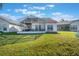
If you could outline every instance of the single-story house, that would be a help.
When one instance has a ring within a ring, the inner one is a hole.
[[[11,32],[24,33],[40,33],[53,32],[57,32],[57,21],[53,20],[50,18],[39,18],[35,16],[29,16],[21,18],[21,21],[20,22],[16,22],[12,20],[9,18],[2,16],[0,16],[0,31],[5,32]]]
[[[70,27],[71,21],[61,21],[63,22],[58,22],[57,26],[57,30],[60,31],[70,31]]]
[[[79,20],[75,20],[71,22],[70,27],[71,32],[72,31],[76,31],[77,32],[78,31],[79,33]]]
[[[48,32],[52,33],[53,32],[57,32],[57,21],[54,20],[50,18],[41,18],[31,15],[29,15],[29,16],[21,18],[22,21],[19,22],[23,25],[24,25],[22,29],[22,30],[23,31],[19,33],[24,33],[22,32],[26,33],[31,33],[29,32],[37,33],[35,32],[40,33],[44,33]]]
[[[21,31],[20,26],[20,24],[19,23],[14,21],[7,17],[3,16],[0,15],[0,31],[5,32],[14,32]]]
[[[75,32],[79,31],[79,20],[76,20],[72,21],[68,21],[58,22],[57,26],[57,30],[60,31],[75,31]]]

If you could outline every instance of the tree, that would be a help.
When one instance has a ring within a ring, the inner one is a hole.
[[[62,22],[66,20],[62,19],[59,21]]]

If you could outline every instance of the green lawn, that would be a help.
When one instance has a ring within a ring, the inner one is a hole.
[[[11,35],[13,34],[9,35],[11,34],[7,35],[0,35],[0,46],[1,46],[9,44],[21,43],[31,41],[36,40],[39,36],[40,38],[41,34],[37,35],[39,34],[35,34],[23,35],[19,35],[15,34],[17,35]]]
[[[39,34],[25,35],[1,35],[0,38],[0,55],[7,56],[55,56],[53,55],[57,56],[61,55],[61,56],[65,55],[69,56],[70,55],[74,56],[72,55],[79,55],[79,42],[78,38],[75,37],[75,34],[77,33],[73,32],[58,32],[58,34]]]

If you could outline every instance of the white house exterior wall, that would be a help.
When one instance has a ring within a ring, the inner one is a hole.
[[[57,24],[51,23],[44,23],[46,24],[40,23],[33,23],[32,25],[32,29],[35,29],[35,25],[45,25],[45,31],[47,31],[47,25],[53,25],[53,30],[52,31],[56,32],[57,30]]]
[[[0,31],[8,32],[9,30],[9,23],[1,19],[0,20],[0,28],[1,30]],[[7,29],[7,31],[4,31],[3,28],[4,27],[8,28]]]
[[[53,24],[53,31],[57,32],[57,24]]]
[[[10,32],[21,31],[22,30],[20,26],[11,24],[9,24],[9,30]],[[11,29],[11,28],[15,28],[16,29]]]

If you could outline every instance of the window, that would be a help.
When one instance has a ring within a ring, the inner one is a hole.
[[[45,30],[45,26],[43,25],[39,25],[39,29],[40,31],[44,31]]]
[[[35,25],[35,30],[38,31],[45,31],[45,26],[43,25]]]
[[[0,24],[0,31],[2,31],[2,28]]]
[[[0,25],[0,27],[0,32],[2,29]]]
[[[37,25],[35,25],[35,31],[39,31],[39,26]]]
[[[7,28],[5,27],[4,26],[3,31],[7,31]]]
[[[71,28],[72,31],[77,31],[77,25],[72,25]]]
[[[41,31],[45,31],[45,25],[41,25]]]
[[[41,31],[41,25],[39,25],[39,31]]]
[[[2,31],[2,28],[0,26],[0,31]]]
[[[53,25],[48,25],[47,28],[49,30],[53,30]]]

